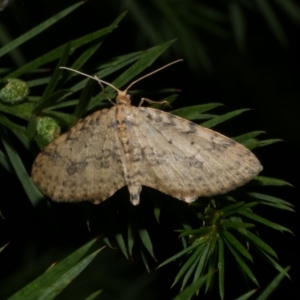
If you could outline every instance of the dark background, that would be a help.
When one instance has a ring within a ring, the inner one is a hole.
[[[299,19],[296,23],[272,1],[268,1],[276,14],[284,33],[284,38],[280,40],[268,25],[267,21],[258,9],[244,9],[247,30],[244,44],[237,45],[232,28],[227,1],[198,1],[226,15],[228,19],[218,24],[227,33],[220,36],[213,34],[205,27],[191,26],[187,19],[178,20],[178,26],[193,34],[190,38],[174,28],[168,16],[150,1],[101,1],[91,0],[43,34],[35,38],[20,49],[23,58],[18,62],[11,58],[0,59],[1,67],[11,67],[21,65],[23,60],[27,62],[65,42],[71,40],[108,25],[124,10],[129,9],[127,16],[95,55],[94,60],[104,61],[108,58],[148,48],[171,39],[179,38],[171,48],[150,70],[182,57],[184,62],[173,66],[138,84],[137,89],[142,88],[147,90],[171,87],[181,90],[180,96],[173,108],[201,103],[220,102],[226,105],[217,112],[222,113],[241,108],[250,108],[252,110],[215,129],[229,136],[234,136],[254,130],[265,130],[268,138],[281,138],[283,142],[259,149],[255,152],[265,168],[262,175],[283,179],[293,184],[294,188],[278,187],[270,190],[270,194],[289,201],[295,205],[296,213],[292,213],[274,210],[265,212],[269,219],[291,229],[296,237],[263,228],[260,229],[261,236],[277,251],[280,264],[284,267],[290,264],[292,281],[285,280],[279,288],[277,296],[281,295],[288,299],[298,299],[300,282],[299,265],[299,224],[297,212],[299,207],[299,177],[300,161],[299,157],[300,143],[299,129],[300,125],[300,94],[299,81],[300,59]],[[27,260],[32,262],[35,256],[57,244],[40,225],[39,217],[33,212],[28,200],[20,199],[21,188],[16,181],[17,188],[12,190],[7,185],[2,188],[10,199],[11,203],[0,208],[6,220],[2,220],[1,245],[9,242],[15,258],[4,267],[1,275],[3,279],[25,265]],[[11,36],[15,38],[76,1],[20,1],[16,0],[14,4],[0,13],[0,23]],[[57,219],[64,223],[66,217],[69,225],[64,224],[63,229],[69,236],[69,244],[79,245],[87,239],[84,222],[76,221],[82,217],[76,208],[69,205],[59,204]],[[267,283],[277,274],[272,270],[264,267],[255,266],[255,273],[262,283]],[[149,34],[145,20],[151,23],[157,35],[157,39]],[[4,174],[9,182],[17,179],[12,175]],[[156,278],[157,289],[166,289],[163,284],[159,285]],[[177,271],[169,267],[170,277]],[[160,22],[164,18],[167,27],[163,28]],[[170,285],[172,279],[165,279],[166,285]],[[197,1],[190,1],[190,6],[197,5]],[[205,55],[199,55],[199,49],[205,51]]]

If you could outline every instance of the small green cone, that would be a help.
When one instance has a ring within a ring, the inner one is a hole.
[[[9,78],[4,80],[0,80],[1,85],[3,86],[0,91],[0,99],[4,102],[8,103],[13,104],[23,101],[28,95],[30,91],[29,88],[25,82],[19,79],[13,78]]]
[[[44,145],[47,145],[61,134],[61,129],[57,122],[52,118],[50,117],[44,116],[46,117],[42,117],[38,118],[37,123],[37,134],[42,140]]]

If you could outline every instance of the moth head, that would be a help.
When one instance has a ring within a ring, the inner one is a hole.
[[[124,91],[119,91],[118,89],[118,94],[116,98],[116,103],[119,104],[130,105],[131,103],[130,95],[128,94],[126,90]]]

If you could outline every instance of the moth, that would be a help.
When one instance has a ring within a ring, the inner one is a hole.
[[[80,121],[76,125],[49,144],[36,158],[33,164],[31,177],[33,181],[42,193],[56,201],[73,202],[87,200],[97,204],[107,199],[122,187],[127,186],[130,196],[130,200],[133,205],[139,204],[142,186],[151,187],[180,200],[190,203],[198,198],[222,194],[243,185],[252,179],[262,170],[262,166],[254,154],[242,145],[219,133],[167,112],[152,108],[140,106],[143,101],[153,102],[143,97],[138,107],[132,106],[127,92],[132,85],[144,78],[170,65],[169,64],[144,76],[130,84],[126,89],[122,91],[108,83],[95,77],[72,70],[111,87],[118,92],[114,105],[109,109],[104,109],[97,111]]]

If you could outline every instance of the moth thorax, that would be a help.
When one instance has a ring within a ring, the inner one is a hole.
[[[119,94],[116,98],[116,102],[117,104],[121,104],[130,105],[131,103],[130,96],[126,94],[127,95],[123,94]]]

